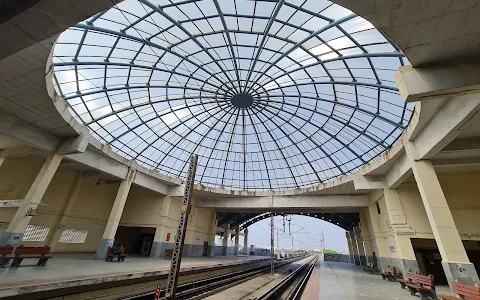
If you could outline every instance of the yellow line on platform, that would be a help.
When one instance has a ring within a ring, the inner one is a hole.
[[[338,276],[329,263],[327,262],[328,265],[334,274],[341,286],[350,299],[354,300],[353,299],[351,295],[344,285],[342,281]]]

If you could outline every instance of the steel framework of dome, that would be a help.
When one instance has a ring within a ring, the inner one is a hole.
[[[262,190],[291,189],[309,187],[351,173],[386,150],[397,140],[410,120],[413,106],[404,106],[393,77],[398,67],[407,63],[400,49],[365,20],[329,1],[313,0],[269,1],[237,0],[138,0],[127,0],[69,29],[60,36],[55,46],[53,59],[55,88],[68,104],[72,115],[89,129],[91,134],[120,155],[168,175],[178,177],[186,172],[191,152],[199,155],[196,181],[206,186],[240,190]]]

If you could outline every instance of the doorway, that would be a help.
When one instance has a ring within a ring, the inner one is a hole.
[[[155,228],[143,227],[135,227],[119,226],[116,233],[115,238],[115,244],[119,244],[123,246],[127,254],[135,254],[139,256],[149,256],[153,243],[155,232]]]

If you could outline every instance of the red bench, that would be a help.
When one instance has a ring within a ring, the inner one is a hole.
[[[26,247],[20,246],[15,248],[14,255],[8,256],[9,255],[2,256],[2,260],[8,260],[13,259],[12,263],[11,263],[10,267],[19,267],[23,260],[24,259],[39,259],[37,265],[38,266],[45,266],[46,262],[53,256],[47,256],[51,248],[47,246],[41,247]]]
[[[434,282],[434,278],[431,274],[427,276],[420,274],[415,274],[409,272],[406,280],[402,280],[401,285],[404,284],[409,290],[412,296],[418,292],[423,300],[429,297],[433,299],[437,299]]]
[[[9,263],[10,258],[6,259],[4,258],[12,254],[14,250],[14,247],[12,246],[0,246],[0,267],[3,267]]]
[[[416,274],[411,272],[407,272],[405,276],[405,279],[399,279],[398,281],[400,284],[402,289],[405,289],[406,287],[406,283],[410,283],[414,282],[415,277],[416,279]]]
[[[372,264],[371,262],[369,266],[363,266],[363,270],[369,274],[374,274],[376,271],[374,267],[373,262]]]
[[[480,287],[478,286],[473,286],[456,282],[453,282],[452,285],[453,292],[463,298],[466,297],[473,299],[480,299]],[[438,299],[447,300],[458,300],[459,298],[451,296],[440,295],[439,294]]]
[[[124,248],[122,247],[121,247],[118,249],[116,254],[113,253],[113,249],[112,247],[108,247],[106,261],[111,262],[113,261],[114,257],[118,256],[118,262],[124,261],[127,255],[129,254],[125,254],[124,252]]]
[[[173,254],[173,249],[165,249],[165,259],[170,258],[172,258]]]
[[[392,282],[396,280],[397,271],[395,267],[388,266],[386,270],[382,273],[381,274],[383,280],[387,279]]]

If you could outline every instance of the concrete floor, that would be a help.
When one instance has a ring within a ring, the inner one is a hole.
[[[40,267],[36,266],[37,259],[24,260],[19,268],[0,268],[0,289],[21,285],[41,283],[69,280],[77,280],[96,277],[105,277],[120,276],[124,274],[154,272],[168,269],[170,265],[171,259],[139,257],[130,256],[123,262],[108,262],[93,259],[93,254],[52,254],[53,258],[49,260],[45,267]],[[245,260],[264,258],[266,257],[246,256],[221,256],[217,257],[190,257],[182,259],[182,267],[186,267],[209,266]]]
[[[310,279],[301,300],[330,300],[373,299],[411,300],[420,299],[418,295],[415,297],[411,296],[407,290],[401,290],[399,282],[390,282],[382,280],[380,275],[371,275],[366,273],[359,267],[344,263],[319,261],[315,270]],[[437,294],[452,295],[448,286],[436,286]]]

